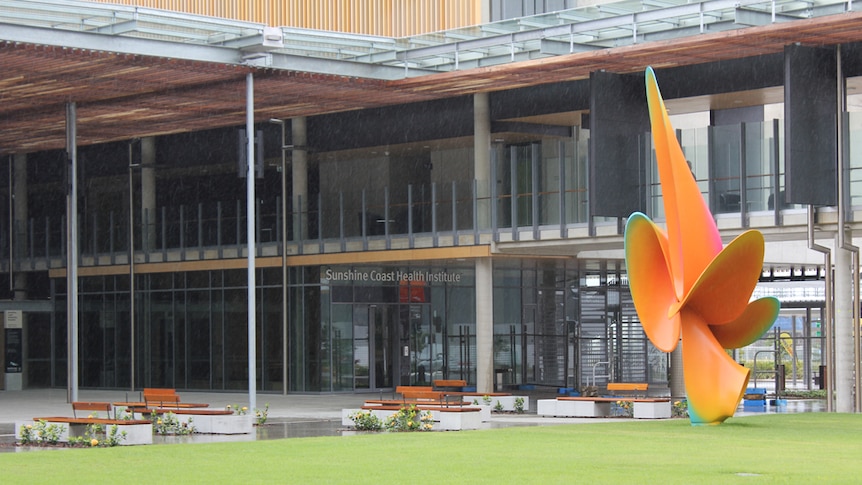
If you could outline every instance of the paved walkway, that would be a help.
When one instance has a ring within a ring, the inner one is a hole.
[[[258,393],[256,397],[258,410],[268,405],[268,419],[280,421],[340,421],[343,409],[357,409],[368,399],[394,398],[391,392],[380,393],[308,394],[270,394]],[[41,416],[71,416],[71,407],[67,400],[67,392],[63,389],[35,389],[20,391],[0,391],[0,425],[7,425]],[[560,418],[540,417],[535,414],[535,400],[551,396],[535,394],[530,396],[530,410],[524,414],[494,414],[492,419],[500,425],[519,425],[556,424],[580,422],[598,422],[597,418]],[[178,391],[184,402],[208,402],[213,409],[222,409],[229,405],[249,406],[248,392],[204,392]],[[124,402],[140,400],[140,393],[118,390],[79,390],[78,401],[95,401]]]
[[[340,419],[342,408],[355,408],[361,406],[365,399],[378,398],[378,394],[293,394],[287,395],[257,393],[257,408],[262,409],[269,403],[268,417],[273,418],[317,419],[321,420]],[[0,391],[0,423],[9,423],[30,419],[36,416],[58,416],[71,415],[71,407],[67,399],[67,392],[63,389],[37,389],[20,391]],[[249,396],[247,392],[228,393],[179,391],[182,401],[208,403],[212,409],[222,409],[229,405],[249,406]],[[79,390],[77,401],[90,401],[127,402],[141,400],[140,393],[117,390]]]
[[[268,426],[258,429],[257,437],[246,435],[238,437],[203,437],[202,440],[228,440],[273,439],[296,437],[337,435],[344,431],[341,422],[342,409],[354,409],[360,407],[366,399],[393,398],[392,393],[342,394],[256,394],[257,406],[261,410],[268,404]],[[72,416],[65,389],[35,389],[22,391],[0,391],[0,442],[15,442],[14,423],[29,420],[38,416]],[[511,426],[531,426],[619,421],[620,418],[558,418],[535,415],[536,400],[554,396],[550,394],[530,393],[530,410],[523,414],[492,414],[491,421],[483,424],[483,428],[495,428]],[[222,409],[229,405],[248,406],[248,392],[202,392],[180,391],[180,396],[184,402],[206,402],[214,409]],[[140,393],[117,390],[79,390],[78,401],[102,401],[115,402],[140,400]],[[767,412],[809,412],[822,410],[822,402],[814,401],[791,402],[783,411],[770,406]],[[747,412],[740,406],[737,417],[756,413]],[[653,420],[634,420],[638,422],[648,422]]]

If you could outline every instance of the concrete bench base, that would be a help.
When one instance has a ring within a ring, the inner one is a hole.
[[[605,417],[611,415],[611,402],[605,401],[591,401],[587,400],[573,401],[565,401],[554,399],[537,400],[537,415],[544,416],[571,417]]]
[[[639,419],[659,419],[670,418],[672,413],[670,400],[658,400],[651,402],[643,402],[637,401],[633,402],[633,417]]]
[[[253,416],[249,414],[241,415],[213,415],[205,414],[201,415],[186,413],[184,414],[175,414],[176,418],[182,423],[189,423],[189,419],[191,418],[190,426],[194,427],[195,433],[206,434],[223,434],[227,435],[240,434],[248,434],[254,432],[254,425]]]
[[[571,417],[603,417],[612,416],[612,408],[613,400],[599,398],[594,401],[587,398],[576,400],[541,399],[537,401],[537,415],[542,416]],[[671,417],[671,404],[669,399],[644,399],[640,400],[633,400],[633,417],[640,419],[659,419]]]
[[[429,411],[435,424],[434,429],[450,431],[478,429],[482,423],[481,411],[477,408],[473,410],[457,410],[449,411],[433,410]],[[398,411],[389,409],[366,409],[383,422]],[[360,411],[360,409],[342,409],[342,426],[353,427],[354,423],[349,416],[354,413]]]
[[[452,431],[478,429],[482,423],[481,415],[481,411],[469,411],[465,410],[463,411],[455,412],[437,411],[441,430]]]
[[[126,438],[119,441],[119,445],[144,445],[153,443],[153,431],[152,424],[117,424],[119,433],[126,432]],[[87,431],[87,424],[77,423],[68,423],[46,421],[50,424],[53,424],[61,427],[60,442],[69,442],[70,438],[77,438],[85,436]],[[36,421],[16,422],[16,438],[20,438],[20,431],[22,426],[31,425],[35,425]],[[110,433],[113,425],[105,425],[106,433]]]

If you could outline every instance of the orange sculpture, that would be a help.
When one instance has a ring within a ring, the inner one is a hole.
[[[748,383],[750,371],[736,363],[724,349],[743,347],[753,342],[770,328],[778,314],[779,301],[772,297],[749,301],[762,269],[764,250],[763,235],[757,231],[746,231],[724,247],[712,215],[695,182],[671,124],[652,69],[646,68],[646,86],[653,137],[666,217],[666,233],[642,213],[633,213],[628,219],[625,232],[625,255],[631,294],[646,335],[658,349],[670,353],[681,341],[683,360],[683,370],[691,424],[718,424],[734,414]]]

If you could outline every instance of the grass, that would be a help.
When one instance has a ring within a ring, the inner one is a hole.
[[[359,434],[354,436],[309,438],[246,442],[54,450],[0,454],[0,472],[4,484],[33,483],[185,483],[436,483],[691,483],[857,483],[861,479],[858,461],[862,452],[862,414],[803,413],[737,417],[717,426],[692,427],[687,420],[640,421],[622,420],[618,422],[526,427],[457,432]]]

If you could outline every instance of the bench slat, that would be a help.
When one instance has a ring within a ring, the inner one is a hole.
[[[645,391],[649,388],[647,383],[607,383],[607,390],[624,391]]]
[[[73,416],[77,418],[77,411],[102,411],[106,413],[106,416],[110,416],[112,410],[112,406],[110,402],[93,402],[75,401],[71,403],[73,412]]]
[[[424,411],[455,412],[480,412],[482,409],[475,407],[466,407],[458,406],[448,407],[416,405],[417,409]],[[366,410],[376,410],[397,411],[403,408],[403,406],[385,405],[371,405],[365,406],[365,405],[360,408]]]
[[[472,404],[464,401],[422,401],[400,400],[367,400],[364,405],[374,405],[399,406],[404,407],[412,405],[421,406],[432,406],[455,407],[467,407],[472,406]]]
[[[555,399],[562,401],[574,401],[597,402],[616,402],[620,401],[635,402],[669,402],[671,398],[636,398],[614,397],[596,397],[574,396],[562,396]]]
[[[442,387],[465,387],[467,384],[465,380],[454,380],[451,379],[447,380],[433,380],[433,387],[437,388]]]
[[[169,408],[130,407],[129,409],[134,413],[137,413],[145,415],[154,414],[161,414],[172,413],[178,415],[233,415],[234,411],[224,410],[207,409]]]
[[[117,425],[152,424],[152,422],[148,420],[128,420],[104,418],[87,418],[65,417],[38,417],[32,419],[35,421],[41,421],[57,423],[78,424],[94,424]]]
[[[78,410],[87,410],[104,411],[108,412],[111,411],[111,403],[107,402],[85,402],[77,401],[72,403],[73,409]]]

